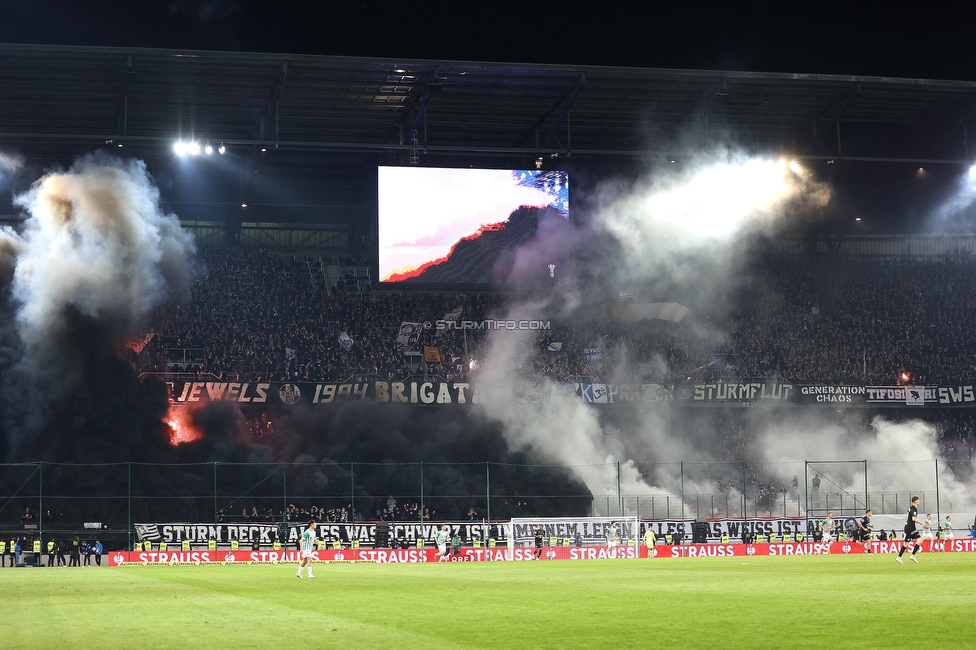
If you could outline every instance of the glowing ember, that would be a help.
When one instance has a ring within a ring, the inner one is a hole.
[[[170,430],[169,439],[170,444],[174,446],[186,443],[192,442],[203,437],[203,434],[193,426],[192,419],[192,413],[190,409],[186,407],[177,407],[171,405],[164,419]]]

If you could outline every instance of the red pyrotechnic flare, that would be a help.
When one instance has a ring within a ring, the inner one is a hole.
[[[203,437],[203,433],[193,425],[192,418],[192,410],[188,407],[182,407],[170,405],[166,415],[163,420],[169,428],[169,443],[174,446],[195,441]]]

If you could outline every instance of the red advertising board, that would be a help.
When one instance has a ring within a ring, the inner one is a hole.
[[[458,553],[443,559],[435,549],[396,549],[317,550],[312,553],[313,562],[417,563],[564,560],[626,559],[648,558],[648,549],[644,547],[621,546],[614,548],[588,546],[543,548],[537,555],[535,548],[463,548]],[[798,542],[766,544],[691,544],[654,547],[649,556],[654,559],[770,556],[837,555],[866,553],[865,545],[853,542]],[[255,564],[296,563],[301,559],[298,550],[276,551],[268,550],[252,551],[243,549],[238,551],[218,550],[110,552],[107,556],[109,566],[164,564]],[[928,541],[923,542],[923,551],[959,552],[976,552],[976,539],[950,539],[943,543]],[[870,543],[870,552],[881,554],[897,553],[903,542],[874,541]]]

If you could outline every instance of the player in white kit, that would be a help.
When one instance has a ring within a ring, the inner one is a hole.
[[[310,520],[307,529],[302,533],[301,540],[301,559],[296,577],[302,578],[302,571],[307,566],[309,578],[315,578],[312,572],[311,560],[316,536],[315,532],[316,524],[315,520]]]
[[[447,545],[450,537],[447,525],[443,525],[440,530],[437,531],[435,535],[435,540],[439,553],[439,562],[446,560],[448,556]]]

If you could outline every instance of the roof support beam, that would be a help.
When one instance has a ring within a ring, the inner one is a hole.
[[[128,105],[128,96],[131,79],[134,73],[131,54],[127,56],[126,69],[123,74],[123,79],[120,103],[117,113],[116,126],[116,133],[121,138],[125,137],[127,129]]]
[[[274,85],[265,103],[264,109],[259,127],[260,139],[267,139],[267,133],[268,127],[273,117],[274,123],[274,133],[275,149],[278,145],[280,120],[279,118],[280,110],[280,99],[285,83],[287,77],[288,65],[288,61],[283,61],[282,66]]]
[[[549,108],[523,134],[514,144],[514,148],[519,148],[531,139],[535,138],[536,147],[539,147],[538,136],[538,130],[548,119],[553,121],[543,146],[547,145],[554,137],[559,127],[566,119],[573,104],[585,85],[585,75],[581,73],[577,78],[576,83],[557,98]]]
[[[401,134],[400,143],[405,144],[411,141],[418,128],[421,121],[424,117],[432,92],[440,90],[439,68],[434,68],[431,74],[423,76],[419,87],[419,98],[409,103],[401,121],[400,134]],[[411,117],[413,115],[409,129],[404,133],[403,127]]]
[[[706,146],[708,139],[708,116],[709,112],[714,105],[718,97],[728,95],[728,78],[723,76],[721,82],[705,92],[698,104],[681,119],[676,125],[675,130],[679,131],[685,128],[698,130],[699,126],[703,126],[705,131],[706,139]]]

